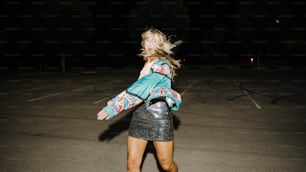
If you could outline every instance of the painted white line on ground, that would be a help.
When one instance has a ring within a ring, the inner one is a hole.
[[[18,105],[10,105],[12,106],[7,106],[8,109],[18,109],[22,108]]]
[[[306,132],[300,131],[295,131],[297,132],[292,132],[293,135],[305,135],[306,133]]]
[[[60,93],[55,93],[53,94],[52,94],[45,96],[40,97],[27,100],[29,101],[27,102],[33,102],[38,100],[45,99],[50,97],[54,97],[55,96],[60,95]]]
[[[257,122],[264,122],[268,120],[264,118],[263,118],[259,118],[254,120]]]
[[[16,93],[24,92],[28,91],[26,92],[30,91],[42,89],[44,89],[56,86],[61,85],[59,84],[55,84],[51,86],[39,87],[29,88],[25,89],[15,90],[7,92],[9,94]]]
[[[182,97],[192,86],[197,80],[194,79],[187,87],[184,91],[183,89],[183,92],[181,94]]]
[[[228,80],[224,80],[218,79],[220,80],[215,80],[212,82],[216,83],[219,83],[228,82]]]
[[[40,97],[27,100],[29,101],[27,102],[32,102],[44,99],[51,97],[57,96],[63,94],[63,93],[67,93],[67,92],[63,92],[61,93],[56,93],[45,96]],[[80,90],[88,88],[94,86],[92,85],[84,87],[83,87],[72,90],[71,92],[75,92]],[[71,91],[67,91],[69,92]]]
[[[94,104],[97,104],[103,102],[105,100],[109,99],[111,97],[107,97],[105,98],[104,98],[94,102]]]
[[[292,80],[292,82],[297,83],[304,83],[306,81],[304,80]]]
[[[280,121],[285,122],[293,122],[294,120],[293,119],[285,118],[281,118]]]
[[[109,99],[119,94],[120,92],[121,90],[122,92],[122,88],[127,88],[125,87],[115,87],[117,88],[121,88],[117,90],[116,93],[111,96],[108,96],[102,99],[95,101],[94,104],[97,104]]]
[[[262,109],[262,107],[257,103],[253,97],[249,95],[249,94],[246,90],[242,90],[242,91],[249,99],[255,106],[257,109]],[[238,87],[239,85],[239,84],[235,79],[234,81],[237,85]]]
[[[243,90],[241,90],[245,93],[243,94],[246,94],[250,101],[255,105],[257,109],[262,109],[262,107],[251,97],[247,91]]]
[[[91,85],[89,86],[83,87],[72,90],[72,92],[76,92],[82,90],[82,89],[86,89],[94,86],[95,85]]]
[[[294,145],[284,144],[280,145],[275,145],[276,147],[285,148],[289,148],[294,147]]]
[[[303,161],[304,163],[305,159],[304,157],[298,158],[300,157],[293,157],[295,158],[290,158],[290,160],[297,161]]]
[[[267,83],[279,83],[281,81],[279,80],[266,80]]]

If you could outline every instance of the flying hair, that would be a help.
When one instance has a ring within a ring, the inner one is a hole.
[[[143,57],[144,60],[147,61],[149,57],[156,57],[162,60],[166,61],[170,68],[171,75],[172,79],[176,76],[176,69],[180,68],[181,66],[181,60],[178,60],[174,58],[175,53],[173,49],[180,45],[182,43],[183,43],[181,40],[173,42],[171,42],[171,36],[167,36],[159,30],[158,29],[150,28],[145,31],[141,34],[142,40],[141,45],[143,46],[141,47],[139,56]],[[146,48],[144,44],[145,44],[145,40],[146,41],[150,42],[150,48]]]

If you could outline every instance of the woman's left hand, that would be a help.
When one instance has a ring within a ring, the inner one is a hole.
[[[110,118],[109,114],[103,109],[102,110],[98,112],[97,116],[97,120],[109,120]]]

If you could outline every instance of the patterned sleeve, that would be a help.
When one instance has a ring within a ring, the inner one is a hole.
[[[110,117],[111,118],[112,118],[116,115],[122,111],[133,107],[136,106],[142,102],[149,96],[151,89],[155,87],[158,82],[163,78],[165,78],[164,76],[156,74],[157,73],[151,73],[141,78],[135,82],[124,91],[119,94],[107,102],[107,106],[103,108],[109,113]]]
[[[124,110],[130,109],[131,108],[141,103],[143,101],[136,96],[129,94],[125,91],[123,91],[115,97],[110,100],[107,102],[107,106],[103,108],[108,112],[108,113],[111,119],[112,118],[119,113]]]
[[[181,96],[178,92],[168,87],[157,87],[153,89],[152,90],[149,97],[148,98],[149,101],[156,98],[163,97],[164,97],[168,104],[171,108],[171,110],[177,111],[179,108],[182,101]]]
[[[110,118],[112,118],[119,113],[124,110],[129,109],[138,105],[146,99],[149,95],[152,89],[158,85],[160,83],[162,83],[170,80],[169,79],[168,77],[170,74],[169,66],[166,63],[162,64],[152,65],[151,72],[152,70],[152,72],[142,77],[129,86],[126,90],[122,92],[118,95],[107,102],[107,106],[103,107],[108,113],[110,116]]]

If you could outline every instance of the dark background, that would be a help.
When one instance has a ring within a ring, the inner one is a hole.
[[[305,42],[306,2],[301,0],[252,0],[238,1],[220,0],[216,1],[210,0],[199,1],[195,0],[190,1],[174,0],[152,0],[134,1],[112,0],[39,0],[30,1],[12,0],[2,0],[0,6],[0,46],[1,68],[8,69],[17,69],[24,68],[44,70],[54,67],[60,69],[63,63],[68,70],[77,67],[83,67],[89,69],[100,67],[140,67],[143,60],[137,56],[140,48],[140,34],[147,28],[152,27],[157,28],[170,35],[172,40],[183,40],[184,42],[176,51],[176,57],[182,59],[186,66],[225,65],[242,67],[259,66],[277,67],[288,66],[296,68],[305,68],[306,46]],[[254,58],[254,62],[251,64],[250,58]]]

